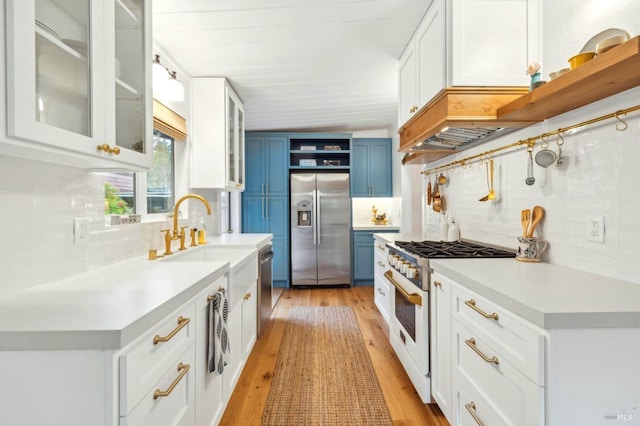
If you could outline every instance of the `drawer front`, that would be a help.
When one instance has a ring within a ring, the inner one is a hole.
[[[353,235],[354,243],[361,244],[373,244],[373,232],[365,231],[354,231]]]
[[[502,357],[528,377],[532,381],[540,386],[544,386],[544,336],[531,325],[516,315],[494,303],[458,285],[453,285],[452,290],[452,316],[476,335],[500,353]]]
[[[134,342],[131,346],[119,359],[120,371],[120,416],[126,416],[133,409],[144,395],[148,393],[155,384],[165,373],[168,366],[174,364],[180,355],[195,341],[195,307],[193,303],[189,303],[170,315],[166,319],[155,326],[143,336]]]
[[[374,252],[377,254],[381,254],[386,260],[387,252],[385,242],[381,241],[377,239],[374,239]]]
[[[248,289],[252,286],[256,284],[258,277],[258,259],[256,254],[250,260],[246,260],[240,265],[233,268],[230,275],[229,282],[229,286],[227,294],[229,306],[229,310],[240,301]]]
[[[381,252],[374,248],[374,272],[377,276],[378,274],[383,275],[387,268],[387,257],[386,252]]]
[[[463,396],[458,398],[458,412],[463,414],[463,410],[472,417],[464,405],[474,400],[479,417],[483,417],[480,413],[486,412],[484,423],[488,425],[500,424],[529,426],[540,425],[544,420],[544,388],[536,385],[505,359],[501,354],[471,331],[462,325],[455,319],[452,324],[454,356],[453,375],[453,387],[458,394],[463,390]],[[468,391],[470,395],[464,395]]]
[[[153,386],[149,392],[145,394],[140,402],[130,414],[120,419],[120,425],[125,426],[134,425],[138,426],[175,425],[195,425],[195,345],[192,344],[188,349],[175,360]]]
[[[390,318],[390,295],[392,290],[388,282],[384,279],[383,275],[376,273],[374,281],[374,300],[375,304],[386,322],[389,324]]]

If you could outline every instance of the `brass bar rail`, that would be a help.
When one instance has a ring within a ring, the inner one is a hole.
[[[619,110],[615,112],[598,117],[552,131],[544,133],[525,139],[521,140],[496,148],[439,166],[420,172],[425,175],[459,166],[465,166],[470,164],[477,160],[490,157],[499,152],[511,149],[514,149],[512,152],[517,150],[513,148],[520,148],[526,146],[533,149],[538,140],[542,141],[545,138],[565,133],[571,130],[597,123],[608,119],[615,118],[625,126],[619,129],[616,123],[616,130],[623,131],[629,126],[619,116],[640,110],[640,105],[625,109]]]

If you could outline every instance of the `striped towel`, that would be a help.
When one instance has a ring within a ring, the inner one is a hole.
[[[222,375],[224,368],[228,363],[230,351],[227,328],[228,306],[225,290],[221,288],[213,297],[213,299],[210,303],[209,313],[208,358],[208,366],[209,372],[215,372]]]

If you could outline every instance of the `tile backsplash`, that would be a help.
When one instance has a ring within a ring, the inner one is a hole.
[[[539,205],[545,208],[547,214],[539,227],[539,237],[549,241],[549,248],[542,258],[548,262],[635,282],[640,284],[640,226],[637,220],[640,204],[637,188],[640,176],[640,113],[636,112],[624,117],[629,126],[626,131],[617,131],[615,119],[584,127],[575,133],[564,137],[563,154],[565,161],[561,168],[554,164],[545,169],[534,163],[535,185],[526,186],[527,162],[526,149],[495,156],[495,188],[498,198],[494,201],[481,202],[477,200],[488,192],[485,165],[475,164],[445,172],[450,181],[441,191],[447,202],[447,215],[459,224],[461,237],[516,248],[516,236],[521,235],[520,210]],[[427,169],[510,143],[633,106],[638,104],[640,89],[637,88],[507,135],[477,147],[428,165]],[[439,223],[441,215],[436,213],[423,202],[423,229],[427,236],[437,238],[439,234]],[[593,216],[604,216],[605,243],[587,241],[587,220]],[[557,138],[550,138],[550,148],[558,153]],[[424,195],[427,183],[425,178],[422,191]],[[536,144],[534,155],[542,149]]]
[[[105,226],[104,211],[104,178],[99,174],[93,174],[83,170],[17,158],[0,156],[0,196],[3,208],[0,221],[0,233],[3,237],[3,242],[0,246],[0,297],[13,292],[147,254],[152,242],[162,247],[160,228],[168,225],[168,221],[114,226]],[[73,218],[89,218],[89,239],[87,245],[73,245]],[[212,204],[213,216],[204,216],[210,233],[219,230],[216,221],[219,210],[219,200],[215,193],[203,194]],[[201,209],[194,203],[189,209]],[[204,207],[198,214],[204,214]]]

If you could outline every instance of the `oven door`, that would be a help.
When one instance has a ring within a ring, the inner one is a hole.
[[[429,371],[429,307],[428,292],[417,287],[397,271],[391,269],[384,273],[386,279],[395,287],[391,298],[392,310],[390,333],[401,342],[402,348],[393,347],[396,352],[402,350],[405,354],[397,354],[401,360],[408,355],[414,364],[411,369],[417,369],[421,375],[428,375]],[[406,371],[410,369],[405,365]]]

